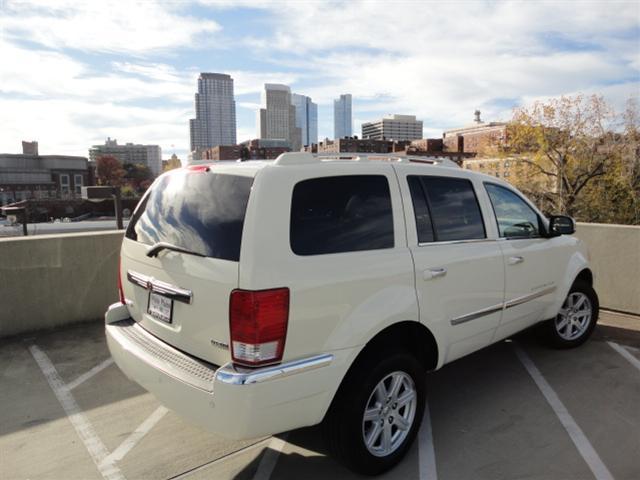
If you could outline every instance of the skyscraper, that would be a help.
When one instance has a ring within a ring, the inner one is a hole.
[[[191,151],[208,148],[219,145],[236,145],[236,117],[233,84],[233,80],[229,75],[217,73],[201,73],[198,79],[198,91],[195,95],[195,106],[196,118],[190,120],[190,139]]]
[[[258,115],[258,130],[259,138],[264,139],[284,139],[288,141],[293,152],[301,149],[301,129],[296,126],[296,107],[292,104],[290,88],[288,86],[279,84],[265,84],[265,89],[262,93],[262,102],[264,107],[259,110]]]
[[[342,94],[339,99],[334,100],[334,139],[338,139],[352,136],[352,94]]]
[[[292,96],[292,102],[296,111],[295,126],[301,129],[301,142],[303,146],[305,146],[318,143],[317,104],[313,103],[310,97],[293,93]]]

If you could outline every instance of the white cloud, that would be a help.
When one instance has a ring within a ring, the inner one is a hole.
[[[393,17],[399,21],[389,21],[389,2],[355,1],[330,5],[320,2],[292,2],[274,7],[275,32],[266,37],[251,38],[251,43],[258,48],[263,45],[267,54],[275,50],[295,52],[299,56],[289,56],[288,66],[318,75],[314,85],[295,87],[319,102],[321,108],[331,108],[331,101],[341,92],[351,92],[354,96],[356,114],[365,121],[389,112],[415,114],[425,121],[425,134],[442,129],[469,123],[476,108],[481,108],[486,120],[508,119],[511,113],[509,104],[526,102],[533,97],[549,97],[578,92],[600,92],[619,109],[623,99],[640,92],[640,48],[638,6],[632,2],[457,2],[430,4],[403,1],[393,2]],[[320,136],[331,133],[325,124]],[[360,121],[353,121],[357,134]]]
[[[342,93],[354,94],[354,133],[359,133],[359,123],[387,113],[415,114],[425,122],[425,135],[470,122],[473,110],[481,108],[485,120],[508,119],[511,104],[578,92],[603,94],[618,108],[640,89],[640,63],[638,5],[632,2],[455,2],[441,3],[361,1],[337,2],[197,0],[200,9],[197,17],[189,11],[192,2],[126,1],[35,0],[28,2],[5,0],[0,22],[2,28],[0,78],[0,98],[0,150],[15,151],[20,139],[40,138],[42,150],[86,154],[86,147],[110,135],[129,142],[159,143],[166,149],[187,150],[189,117],[193,115],[193,97],[199,70],[214,63],[216,71],[229,73],[234,79],[239,109],[257,110],[256,96],[267,82],[290,84],[295,92],[311,96],[320,106],[320,137],[332,136],[332,100]],[[225,14],[238,7],[261,8],[260,27],[239,33],[214,20],[222,9]],[[105,53],[107,70],[90,69],[81,53]],[[234,55],[233,66],[210,61],[210,48]],[[255,137],[254,121],[238,124],[238,141]],[[184,50],[192,63],[186,68],[170,64]]]
[[[191,46],[199,35],[214,34],[222,28],[213,20],[198,18],[181,13],[181,3],[172,3],[149,0],[140,1],[112,0],[89,1],[77,0],[50,1],[44,0],[23,1],[5,0],[3,12],[0,17],[0,24],[6,37],[25,39],[52,48],[70,48],[78,50],[140,54],[160,50],[173,49],[183,46]]]

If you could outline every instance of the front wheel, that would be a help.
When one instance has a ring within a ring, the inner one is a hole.
[[[334,457],[356,472],[368,475],[377,475],[391,468],[401,460],[410,447],[418,431],[425,408],[425,372],[423,367],[413,355],[403,352],[397,352],[375,358],[371,357],[362,362],[348,375],[323,424],[325,439],[331,452]]]
[[[593,288],[587,282],[577,280],[570,290],[556,318],[548,321],[544,327],[552,345],[558,348],[572,348],[583,344],[591,335],[597,322],[599,311],[599,303],[597,295]]]

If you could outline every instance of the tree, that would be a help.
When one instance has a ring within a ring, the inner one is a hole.
[[[125,174],[125,172],[120,161],[114,156],[105,155],[97,158],[96,163],[96,170],[97,182],[99,185],[118,186],[122,186],[122,180]]]
[[[132,187],[136,192],[141,193],[150,185],[153,178],[153,175],[148,166],[141,164],[133,164],[127,163],[122,166],[125,172],[124,179],[124,183]]]
[[[177,154],[173,154],[166,162],[163,168],[163,172],[166,172],[174,169],[179,168],[183,165],[182,164],[180,160],[176,155]]]
[[[614,118],[613,112],[601,96],[594,95],[589,97],[579,95],[571,97],[565,96],[545,102],[537,101],[531,106],[516,109],[511,123],[507,127],[507,150],[520,157],[521,161],[530,166],[530,172],[543,179],[542,183],[551,186],[542,195],[544,206],[556,212],[566,212],[571,215],[575,214],[577,201],[582,191],[597,178],[606,174],[614,157],[615,143],[615,136],[611,131]],[[540,183],[526,179],[523,187],[526,191],[528,186],[539,187]]]
[[[640,224],[640,117],[636,100],[629,100],[626,110],[621,119],[622,126],[613,137],[610,162],[609,168],[604,175],[588,185],[584,190],[584,194],[576,203],[578,210],[577,215],[586,221],[592,222],[634,224]]]

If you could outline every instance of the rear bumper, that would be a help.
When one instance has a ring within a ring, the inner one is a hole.
[[[229,364],[219,367],[192,357],[159,340],[130,319],[126,305],[113,304],[105,315],[107,342],[114,361],[128,377],[156,396],[160,402],[203,428],[229,438],[243,439],[272,434],[318,423],[322,420],[346,368],[349,352],[342,351],[307,358],[274,366],[255,369],[242,369]]]

